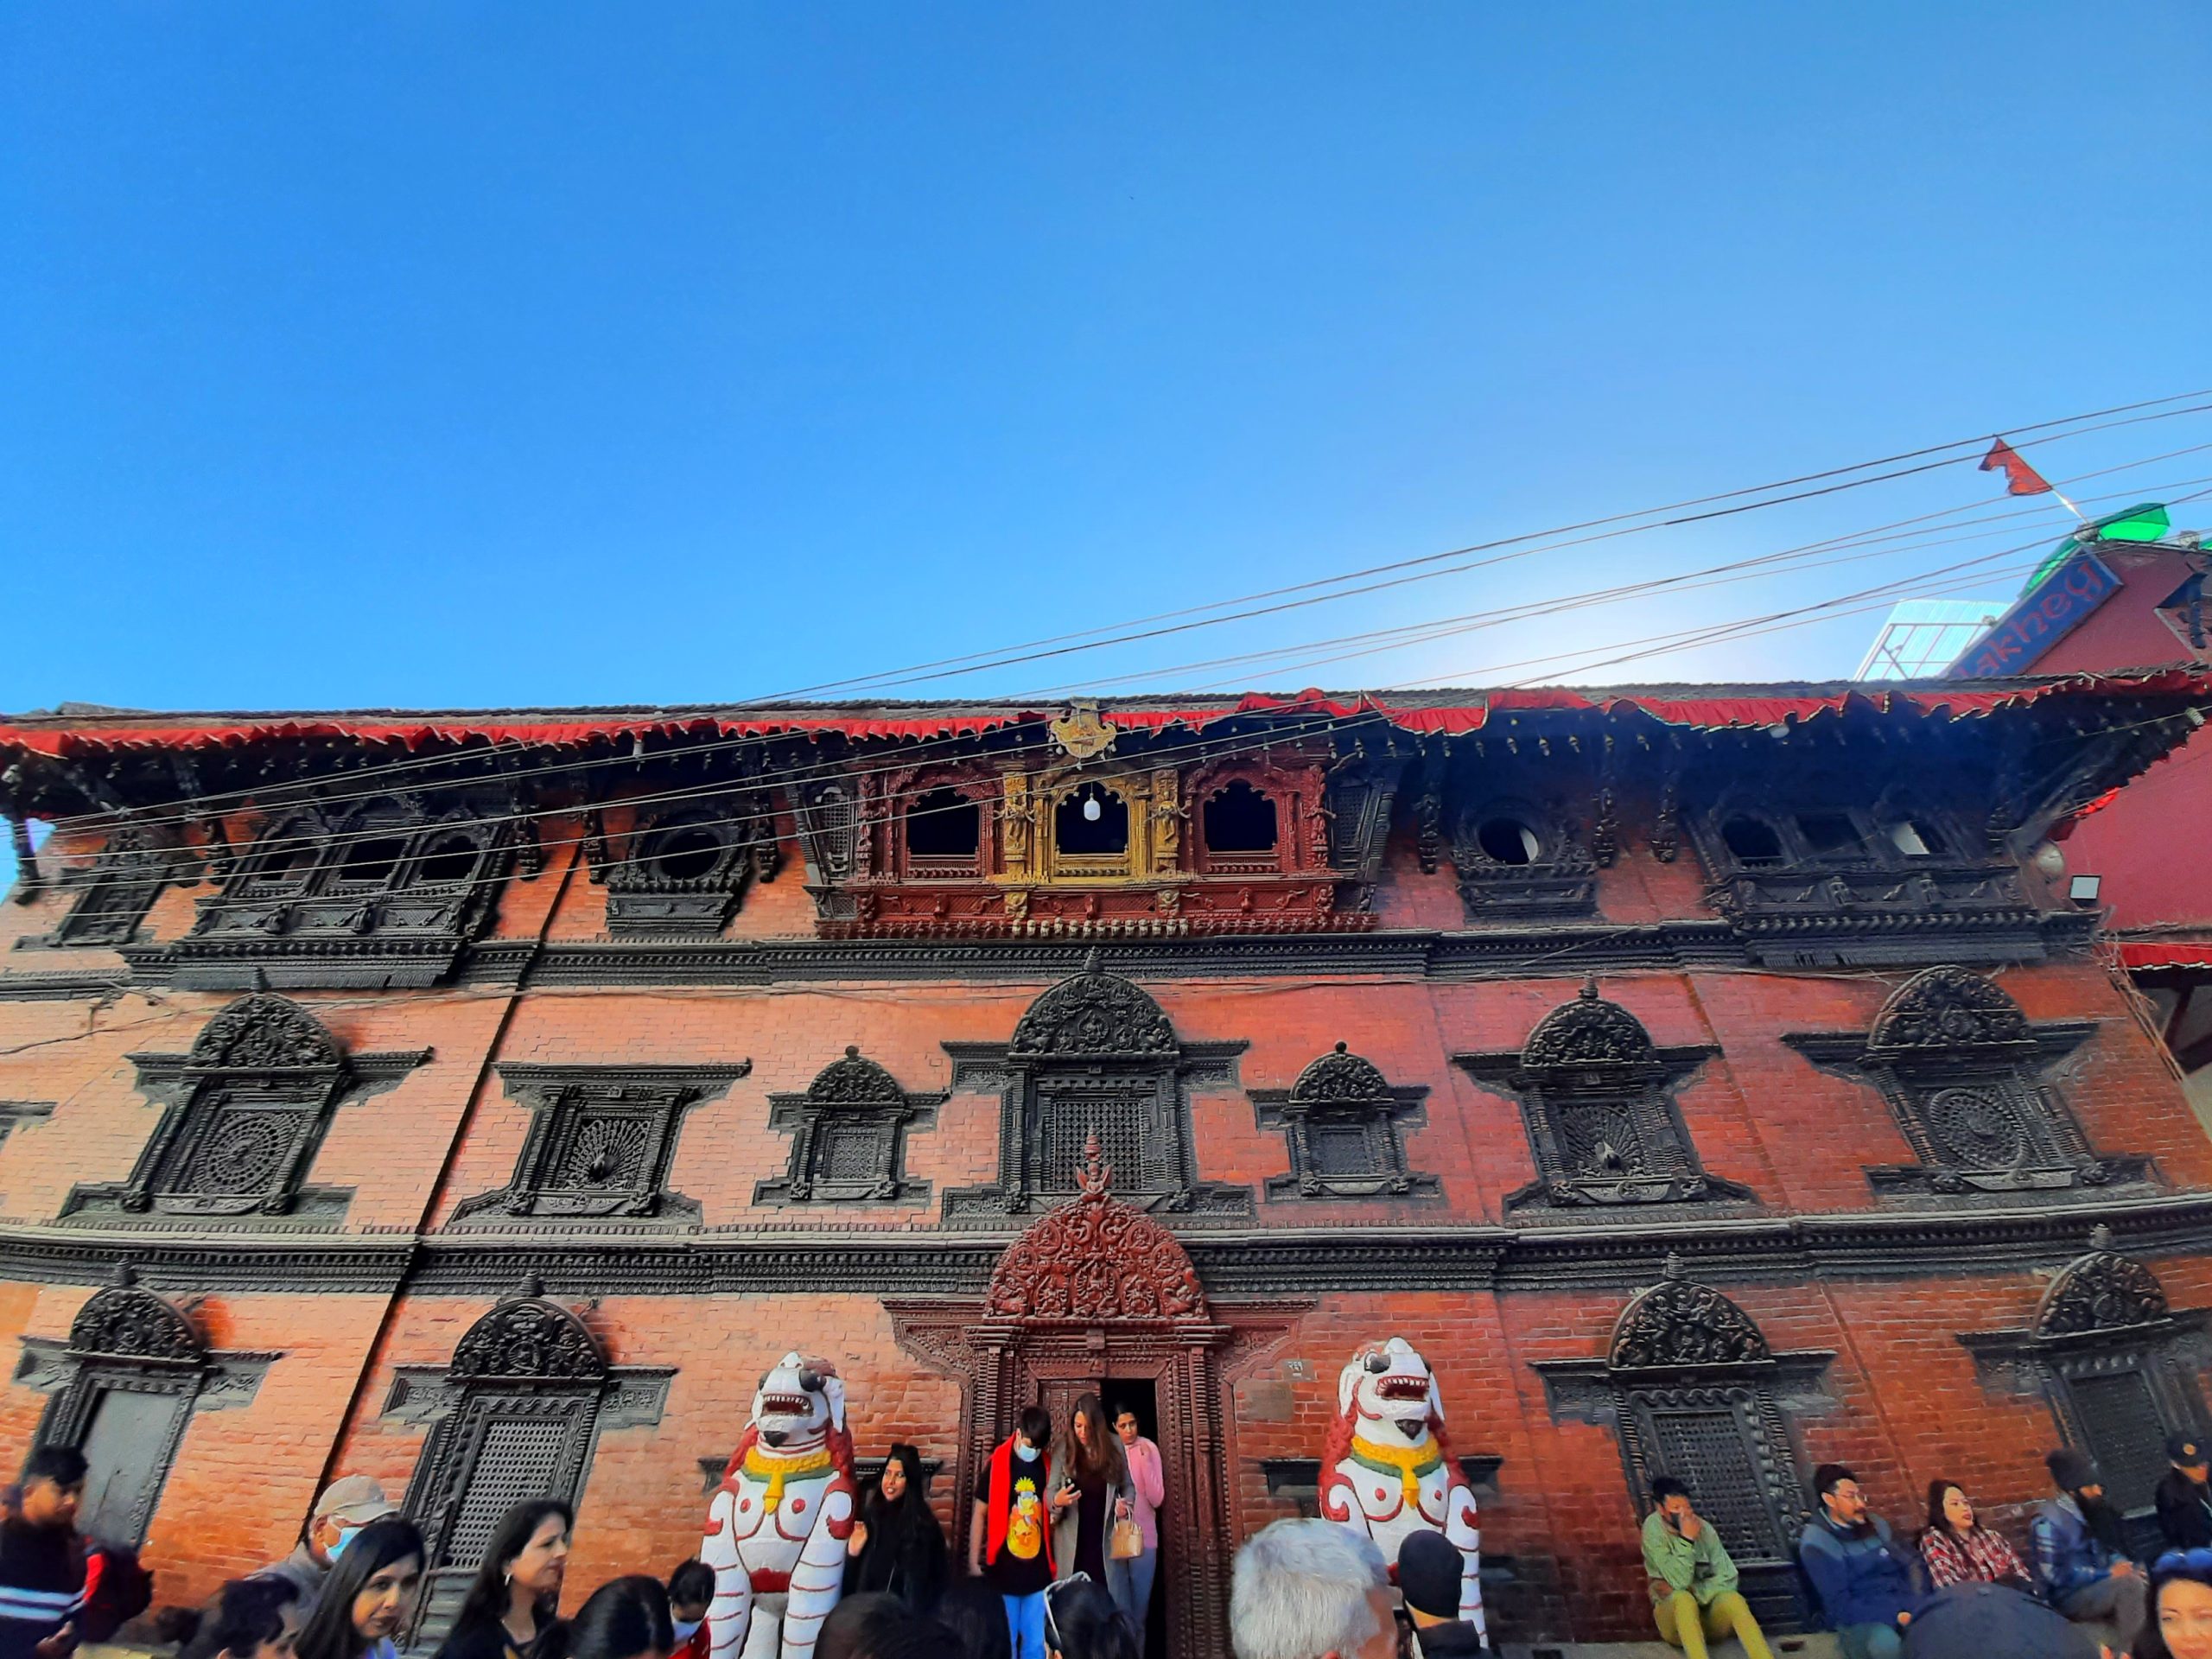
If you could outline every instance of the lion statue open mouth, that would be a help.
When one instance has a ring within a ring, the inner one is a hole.
[[[1464,1567],[1459,1617],[1486,1634],[1479,1580],[1479,1533],[1474,1493],[1445,1438],[1442,1404],[1435,1377],[1421,1355],[1404,1339],[1394,1337],[1357,1351],[1340,1374],[1337,1414],[1323,1456],[1320,1514],[1372,1538],[1395,1570],[1404,1538],[1423,1529],[1440,1532],[1461,1552]]]
[[[750,1421],[710,1508],[701,1556],[715,1574],[715,1592],[708,1614],[715,1659],[810,1659],[822,1622],[839,1599],[856,1501],[850,1439],[846,1430],[843,1388],[834,1364],[789,1352],[764,1376],[753,1399]]]

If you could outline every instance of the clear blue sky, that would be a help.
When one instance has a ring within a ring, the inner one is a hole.
[[[1946,6],[1007,5],[80,4],[0,12],[0,709],[74,700],[174,709],[738,699],[2212,383],[2203,231],[2212,220],[2212,11],[2200,3]],[[958,687],[1014,692],[1096,675],[1217,684],[1194,660],[1597,587],[1999,495],[1964,468],[1682,534],[1613,543],[1101,658],[1002,671]],[[1639,607],[1588,610],[1338,666],[1249,673],[1265,685],[1517,677],[1520,658],[1816,598],[1914,568],[1911,557]],[[1848,673],[1878,619],[1864,615],[1599,676],[1783,677]],[[2049,457],[2054,476],[2212,439],[2208,415],[2088,438]],[[2212,474],[2209,453],[2110,486]]]

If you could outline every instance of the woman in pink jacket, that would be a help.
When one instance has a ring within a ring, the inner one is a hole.
[[[1117,1409],[1114,1427],[1123,1447],[1129,1476],[1128,1492],[1121,1501],[1117,1519],[1135,1519],[1141,1531],[1144,1548],[1137,1557],[1109,1561],[1109,1586],[1114,1599],[1134,1625],[1141,1659],[1146,1642],[1147,1615],[1158,1561],[1159,1540],[1156,1513],[1165,1497],[1161,1455],[1155,1442],[1141,1435],[1136,1414],[1125,1405]]]

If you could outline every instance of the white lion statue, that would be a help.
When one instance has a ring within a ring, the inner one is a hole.
[[[753,1402],[750,1421],[711,1505],[700,1558],[715,1573],[715,1592],[708,1614],[713,1659],[811,1659],[822,1622],[840,1598],[856,1500],[850,1439],[846,1429],[843,1387],[832,1363],[789,1352],[764,1377]]]
[[[1420,1353],[1403,1339],[1395,1337],[1357,1351],[1339,1376],[1338,1413],[1324,1452],[1319,1503],[1321,1515],[1371,1538],[1395,1570],[1402,1541],[1418,1529],[1439,1531],[1460,1551],[1464,1564],[1459,1617],[1487,1637],[1479,1580],[1479,1533],[1474,1493],[1445,1438],[1442,1404],[1435,1377]]]

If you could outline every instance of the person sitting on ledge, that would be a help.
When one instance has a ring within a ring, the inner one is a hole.
[[[2046,1463],[2060,1491],[2042,1504],[2031,1523],[2037,1576],[2046,1599],[2070,1620],[2110,1627],[2116,1649],[2131,1647],[2148,1617],[2147,1584],[2126,1549],[2120,1512],[2105,1497],[2101,1473],[2088,1455],[2069,1447],[2048,1453]]]
[[[1862,1490],[1851,1470],[1839,1464],[1826,1464],[1815,1470],[1815,1489],[1821,1510],[1806,1525],[1800,1540],[1800,1558],[1847,1659],[1897,1659],[1918,1592],[1912,1567],[1894,1548],[1887,1522],[1870,1516]]]
[[[1642,1550],[1657,1628],[1663,1640],[1695,1659],[1706,1659],[1707,1638],[1737,1637],[1749,1659],[1771,1659],[1764,1637],[1738,1586],[1738,1572],[1714,1527],[1694,1512],[1688,1486],[1678,1478],[1662,1475],[1650,1482],[1654,1508],[1642,1528]]]

